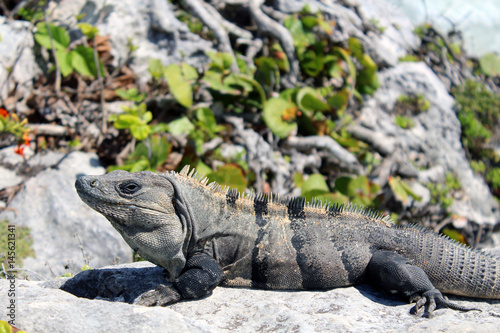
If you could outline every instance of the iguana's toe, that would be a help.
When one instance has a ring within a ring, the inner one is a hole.
[[[410,297],[410,303],[416,302],[416,305],[411,309],[411,313],[419,316],[423,314],[424,317],[432,317],[434,311],[438,305],[452,309],[462,311],[469,311],[473,310],[482,311],[479,309],[466,307],[450,302],[447,297],[444,297],[440,291],[436,289],[432,289],[421,294],[415,294]]]
[[[182,298],[181,296],[174,287],[160,284],[154,290],[150,290],[140,295],[134,300],[133,304],[147,306],[163,306],[174,303],[178,302]]]

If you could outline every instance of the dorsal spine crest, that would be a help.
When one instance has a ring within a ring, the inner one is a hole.
[[[191,168],[186,164],[179,173],[172,171],[167,172],[167,174],[182,178],[191,181],[197,185],[202,186],[208,190],[223,195],[228,195],[240,199],[247,199],[251,205],[256,201],[269,203],[286,206],[292,209],[300,209],[304,208],[321,210],[326,213],[352,213],[361,215],[373,220],[384,224],[391,227],[394,224],[390,216],[369,208],[361,206],[351,202],[341,204],[337,203],[324,202],[318,198],[314,198],[308,203],[304,197],[292,197],[288,196],[280,198],[279,194],[269,193],[257,193],[252,192],[248,193],[238,191],[225,185],[223,186],[214,181],[210,183],[208,178],[203,174],[197,172],[195,168]]]

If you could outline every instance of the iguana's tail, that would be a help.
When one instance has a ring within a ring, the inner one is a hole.
[[[406,256],[414,264],[420,267],[424,270],[435,287],[445,293],[472,297],[500,299],[500,257],[481,251],[472,249],[443,236],[417,228],[405,228],[408,242],[407,246],[411,249]]]

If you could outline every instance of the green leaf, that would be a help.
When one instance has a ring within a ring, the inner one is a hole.
[[[352,178],[350,177],[340,177],[336,179],[335,184],[335,190],[345,195],[351,196],[352,193],[349,193],[349,185],[352,180]]]
[[[159,167],[164,164],[166,160],[172,149],[172,144],[167,141],[165,137],[157,135],[151,137],[152,151],[151,168],[155,170]]]
[[[94,52],[92,48],[82,45],[78,45],[74,50],[70,52],[71,54],[71,62],[74,69],[80,74],[85,77],[89,77],[94,78],[97,74],[96,67],[94,59]],[[103,69],[101,66],[101,74],[105,75]],[[99,64],[102,65],[98,59]]]
[[[188,64],[183,62],[181,65],[183,75],[186,80],[197,80],[199,76],[198,71],[192,66]]]
[[[164,123],[159,123],[151,127],[151,133],[154,134],[154,133],[167,132],[168,130],[168,124]]]
[[[117,119],[114,123],[114,127],[117,129],[128,129],[132,126],[134,125],[138,125],[143,124],[141,120],[138,116],[129,114],[122,114],[118,115]]]
[[[360,60],[361,65],[364,67],[359,73],[356,82],[356,87],[361,93],[368,94],[372,95],[379,86],[379,83],[377,71],[378,68],[376,64],[371,58],[368,54],[364,54]]]
[[[143,140],[147,138],[150,133],[150,127],[146,124],[141,124],[134,124],[130,126],[130,131],[133,136],[138,140]]]
[[[297,50],[297,54],[301,54],[305,48],[314,43],[316,39],[314,34],[310,32],[306,32],[302,23],[300,20],[296,19],[292,16],[287,16],[289,17],[285,18],[283,23],[290,32],[294,41],[294,45],[296,46]]]
[[[192,88],[189,82],[182,76],[181,67],[177,64],[171,64],[165,68],[164,74],[171,92],[179,104],[187,108],[191,107],[193,103]]]
[[[408,183],[400,179],[401,185],[405,190],[413,199],[417,201],[421,201],[422,200],[421,196],[418,196],[410,186]]]
[[[287,55],[286,54],[279,43],[274,43],[271,47],[271,51],[278,67],[281,70],[285,72],[289,72],[290,70],[290,66]]]
[[[128,100],[139,103],[143,101],[145,98],[145,94],[143,93],[140,94],[137,88],[134,87],[127,90],[119,89],[115,90],[116,94],[123,99]]]
[[[329,189],[323,175],[322,175],[318,173],[317,174],[313,174],[311,175],[303,182],[302,187],[302,195],[309,192],[314,191],[320,191],[329,192]]]
[[[229,53],[219,52],[206,52],[206,54],[212,61],[211,65],[210,63],[210,68],[214,67],[220,70],[221,71],[225,71],[229,70],[231,65],[233,61],[233,57]]]
[[[331,193],[329,191],[319,190],[312,190],[310,191],[302,191],[301,196],[304,197],[309,203],[312,199],[317,198],[319,199],[322,198]]]
[[[61,49],[56,51],[56,57],[57,57],[61,73],[65,78],[73,72],[73,67],[71,61],[71,53],[66,51],[65,49]]]
[[[410,129],[414,127],[415,125],[411,117],[405,117],[400,115],[396,115],[395,120],[396,125],[403,129]]]
[[[236,89],[238,90],[238,95],[240,91],[241,91],[245,93],[247,96],[253,89],[253,85],[246,80],[244,80],[240,79],[240,75],[238,74],[233,74],[231,73],[224,78],[222,82],[224,87],[226,87],[225,90],[229,90],[230,91]]]
[[[289,88],[282,91],[279,95],[280,98],[292,102],[290,101],[295,101],[296,99],[297,94],[300,89],[301,88],[295,87],[297,88]]]
[[[248,184],[248,181],[245,176],[241,167],[234,163],[229,163],[217,169],[217,171],[206,176],[211,180],[209,181],[215,181],[221,185],[228,186],[237,190],[241,192],[245,190]]]
[[[297,105],[301,111],[306,112],[304,113],[310,114],[316,111],[329,111],[330,107],[324,100],[320,93],[316,90],[310,87],[306,87],[299,90],[296,97],[297,101]]]
[[[341,90],[336,94],[328,98],[327,101],[328,105],[332,108],[337,109],[338,113],[342,113],[345,109],[347,107],[348,101],[348,92],[344,90]]]
[[[263,118],[268,128],[270,128],[273,133],[277,135],[281,138],[285,138],[293,131],[297,131],[297,124],[294,119],[297,110],[297,106],[293,103],[280,98],[271,98],[265,103],[263,111]],[[290,115],[290,121],[284,120],[284,115],[285,116]]]
[[[69,46],[70,42],[70,38],[65,28],[60,27],[50,24],[49,23],[51,34],[52,32],[52,37],[58,46],[59,44],[61,48],[66,48]],[[55,48],[59,49],[59,46]]]
[[[50,41],[50,37],[46,34],[42,34],[39,30],[34,36],[35,41],[40,45],[45,48],[51,50],[52,48],[51,42]],[[54,43],[54,47],[58,48],[56,46]]]
[[[457,230],[449,228],[443,228],[441,231],[443,234],[456,241],[460,243],[468,245],[467,244],[466,236],[465,238],[464,235],[463,235]]]
[[[279,70],[277,65],[274,59],[267,57],[260,57],[255,60],[255,64],[258,70],[255,76],[261,83],[263,81],[266,86],[270,86],[276,84],[279,80]]]
[[[417,56],[410,54],[408,54],[404,56],[399,58],[398,60],[401,62],[419,62],[420,60],[421,59]]]
[[[322,52],[316,52],[316,50],[308,50],[299,58],[301,66],[306,73],[306,74],[310,76],[315,77],[322,73],[324,66],[324,57]]]
[[[206,70],[202,79],[209,87],[216,91],[222,92],[221,91],[225,88],[222,84],[223,74],[212,70]]]
[[[130,167],[129,172],[134,172],[145,171],[150,169],[150,164],[149,160],[146,157],[142,156],[137,162],[133,163]]]
[[[479,61],[480,67],[483,73],[489,76],[499,76],[500,74],[500,60],[499,56],[494,53],[490,52],[485,54],[481,57]]]
[[[155,80],[160,80],[164,72],[165,68],[162,63],[161,60],[157,59],[151,59],[149,60],[148,69],[149,72]]]
[[[233,58],[231,54],[224,52],[220,53],[219,54],[221,55],[223,63],[223,68],[227,70],[229,70],[233,62]]]
[[[196,110],[196,115],[198,120],[202,123],[204,127],[208,129],[210,133],[214,134],[217,130],[217,123],[214,115],[211,109],[204,107],[206,108],[200,108]]]
[[[94,39],[94,37],[98,34],[99,30],[98,28],[88,23],[78,23],[77,25],[85,36],[90,40]]]
[[[50,30],[51,34],[54,44],[55,50],[64,50],[69,46],[70,42],[70,38],[65,28],[59,27],[49,23]],[[51,39],[45,22],[39,22],[37,25],[37,31],[34,37],[37,42],[42,46],[50,50],[52,47]]]
[[[378,67],[375,62],[368,54],[364,54],[359,60],[361,65],[366,69],[364,70],[369,70],[373,72],[376,72],[378,68]]]
[[[405,204],[408,203],[408,193],[405,188],[402,184],[402,181],[397,177],[390,177],[388,182],[392,191],[394,195],[397,199]]]
[[[219,68],[220,69],[224,68],[223,67],[223,63],[221,57],[220,57],[218,52],[206,51],[205,54],[209,57],[212,62],[210,65],[210,67],[214,66]]]
[[[350,86],[351,90],[351,96],[354,92],[354,89],[353,82],[356,78],[357,75],[356,68],[348,52],[345,50],[339,47],[335,47],[334,50],[347,64],[349,71],[349,75],[347,79],[346,78],[346,83]],[[350,76],[350,81],[349,79]]]
[[[249,76],[244,74],[238,74],[237,77],[240,82],[244,82],[245,84],[250,85],[258,92],[260,99],[260,101],[263,106],[266,101],[266,95],[263,88],[262,87],[259,82],[256,81],[256,80]]]
[[[318,20],[318,24],[328,35],[332,35],[333,34],[332,23],[334,26],[335,22],[333,21],[326,21],[322,16],[321,19]]]
[[[8,323],[7,321],[1,320],[0,323],[0,333],[10,333],[12,332],[12,328],[11,327]],[[19,332],[21,331],[16,331]]]
[[[168,132],[174,135],[179,135],[188,134],[195,129],[195,127],[187,117],[183,117],[173,121],[168,124]]]
[[[303,175],[301,173],[297,172],[295,172],[293,176],[293,180],[294,180],[295,187],[300,188],[302,187],[304,181],[303,179]]]
[[[153,118],[153,116],[151,112],[150,111],[146,111],[146,113],[145,111],[142,117],[142,123],[145,124],[149,123]],[[146,104],[144,103],[143,103],[144,105]]]
[[[302,18],[301,19],[302,25],[306,28],[311,29],[318,25],[318,20],[316,17],[312,16],[306,16]]]
[[[353,196],[357,194],[367,195],[370,194],[370,184],[369,179],[365,176],[357,176],[356,178],[352,179],[352,180],[349,184],[349,194]]]
[[[335,189],[343,194],[348,196],[350,198],[355,198],[359,197],[368,196],[371,194],[370,187],[370,182],[366,176],[359,176],[355,178],[347,177],[339,177],[335,182]]]
[[[349,50],[350,50],[353,56],[359,60],[363,57],[363,47],[359,39],[358,39],[354,37],[350,37],[348,41]]]
[[[323,203],[329,202],[334,204],[336,203],[340,204],[345,203],[349,201],[349,198],[345,196],[338,192],[313,191],[305,193],[302,195],[309,201],[310,201],[314,198],[316,198],[323,201]]]
[[[214,172],[213,171],[208,165],[207,165],[200,160],[198,160],[198,162],[195,167],[197,172],[201,174],[208,175]]]

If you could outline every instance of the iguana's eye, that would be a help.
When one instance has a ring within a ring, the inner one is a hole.
[[[131,182],[126,182],[119,185],[119,187],[122,193],[127,194],[133,194],[140,190],[141,189],[141,185],[133,181],[129,181]]]

